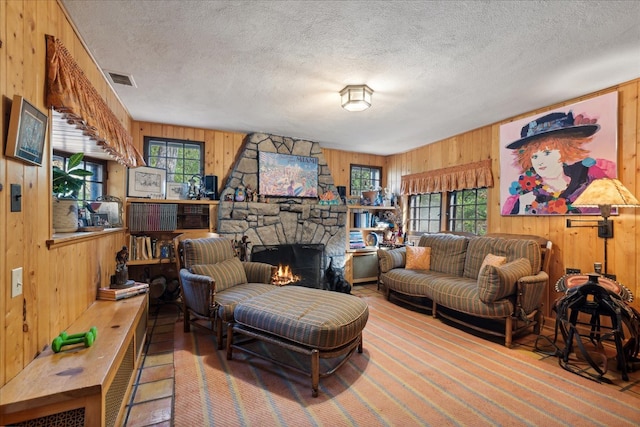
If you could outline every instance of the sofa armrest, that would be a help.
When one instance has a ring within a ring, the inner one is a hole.
[[[210,316],[213,312],[215,308],[215,280],[209,276],[194,274],[184,268],[180,270],[180,284],[182,288],[182,296],[187,307],[197,313],[203,316]]]
[[[406,261],[406,247],[402,247],[389,250],[378,249],[377,254],[378,255],[379,269],[380,272],[385,273],[394,268],[404,268]]]
[[[540,308],[543,297],[547,289],[549,278],[548,274],[544,271],[541,271],[535,275],[527,276],[520,278],[517,283],[517,292],[516,315],[522,315],[526,316],[535,310]],[[518,313],[521,309],[524,313]]]
[[[277,268],[271,264],[259,262],[253,262],[250,261],[246,262],[242,262],[247,276],[248,283],[263,283],[270,284]]]

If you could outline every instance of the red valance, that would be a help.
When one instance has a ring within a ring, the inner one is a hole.
[[[411,195],[443,192],[486,187],[493,187],[493,181],[491,167],[491,159],[487,159],[478,162],[403,176],[401,178],[401,195]]]
[[[60,41],[52,36],[47,35],[47,74],[46,97],[47,106],[61,113],[68,122],[80,129],[120,163],[130,167],[145,165],[143,157],[133,144],[131,135],[123,126],[91,83],[70,54]]]

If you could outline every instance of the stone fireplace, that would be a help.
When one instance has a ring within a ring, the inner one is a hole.
[[[228,200],[239,186],[252,190],[258,188],[258,152],[263,151],[275,153],[316,157],[318,161],[318,194],[336,190],[333,180],[319,144],[315,142],[261,133],[254,133],[247,136],[233,168],[221,192],[221,198],[218,210],[218,234],[238,241],[243,236],[247,236],[251,252],[251,246],[294,245],[324,244],[324,254],[322,258],[321,276],[332,258],[334,266],[344,266],[346,242],[346,205],[323,205],[316,199],[289,197],[259,197],[259,201],[249,201],[237,202]],[[322,277],[317,287],[321,287]]]

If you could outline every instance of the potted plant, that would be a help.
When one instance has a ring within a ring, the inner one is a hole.
[[[81,153],[76,153],[71,156],[66,164],[62,168],[53,164],[53,172],[52,189],[54,198],[53,203],[53,224],[54,232],[75,232],[78,228],[78,211],[77,196],[84,183],[84,177],[93,176],[93,172],[78,168],[81,163],[85,154]]]

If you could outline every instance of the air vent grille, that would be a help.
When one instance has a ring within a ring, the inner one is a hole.
[[[134,81],[132,76],[126,74],[109,71],[107,71],[107,73],[109,77],[114,84],[118,84],[127,86],[136,87],[135,81]]]

